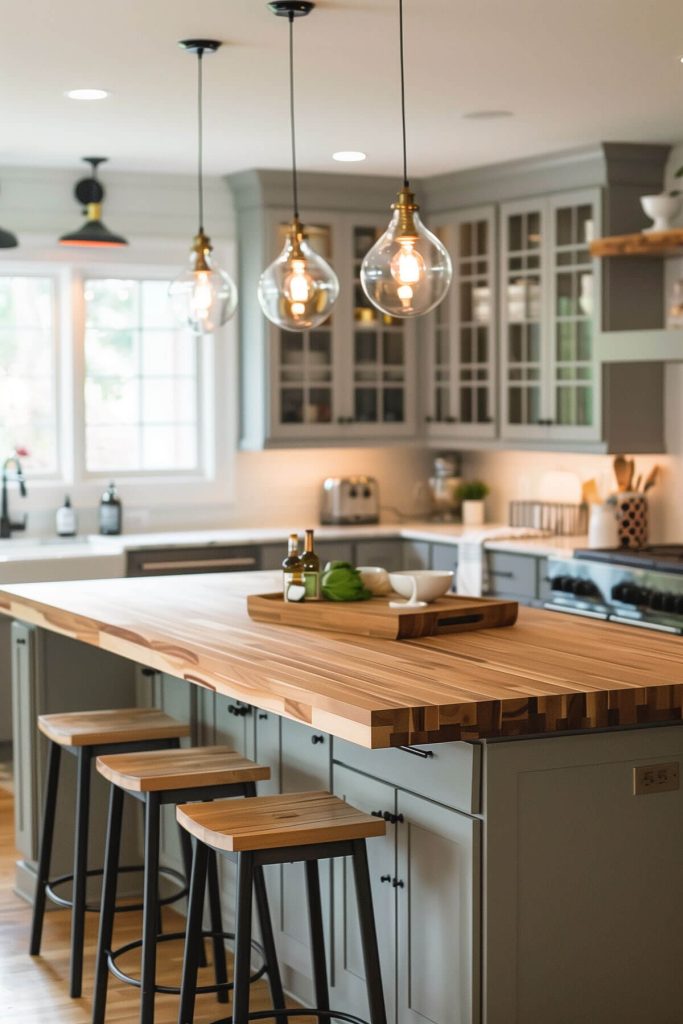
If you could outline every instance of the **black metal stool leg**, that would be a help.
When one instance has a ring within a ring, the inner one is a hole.
[[[124,796],[123,791],[112,784],[110,792],[110,798],[100,916],[98,946],[97,950],[93,1002],[92,1024],[104,1024],[109,973],[107,960],[108,954],[111,950],[116,901],[117,877],[119,864],[121,831]]]
[[[190,883],[192,872],[192,841],[189,833],[178,823],[179,836],[181,851],[187,887],[189,892]],[[207,962],[203,938],[200,949],[199,967],[203,967],[207,966]]]
[[[217,857],[215,851],[211,850],[209,855],[208,866],[208,892],[210,919],[211,924],[215,980],[217,985],[226,985],[228,981],[227,961],[224,940],[221,934],[223,930],[222,921],[220,890],[217,865]],[[217,1002],[222,1003],[228,1003],[228,992],[225,988],[217,992]]]
[[[145,803],[146,807],[145,822],[145,843],[143,933],[141,983],[140,1020],[141,1024],[152,1024],[154,1016],[154,1007],[156,976],[156,957],[158,914],[158,881],[160,826],[160,797],[158,793],[147,793]]]
[[[353,862],[357,901],[357,906],[360,928],[370,1015],[370,1024],[387,1024],[376,930],[365,840],[353,840]]]
[[[306,881],[309,918],[309,924],[316,1004],[317,1009],[325,1010],[330,1009],[324,934],[318,864],[315,860],[305,861]],[[320,1023],[323,1018],[318,1018]]]
[[[237,880],[236,925],[233,1001],[232,1024],[247,1024],[248,1020],[250,999],[250,969],[251,947],[252,905],[254,870],[254,855],[250,852],[240,852],[237,859]]]
[[[87,876],[89,809],[91,770],[91,754],[89,748],[83,747],[78,750],[77,765],[76,839],[74,853],[72,922],[71,929],[71,952],[70,997],[75,998],[81,997],[82,990],[83,950]]]
[[[31,955],[39,955],[41,946],[42,932],[46,898],[46,886],[49,879],[49,874],[53,841],[56,803],[58,789],[61,748],[57,743],[49,742],[48,768],[45,791],[39,856],[29,951]]]
[[[286,1009],[286,1004],[281,979],[268,902],[263,867],[258,865],[254,869],[254,891],[262,941],[272,1001],[274,1009]],[[279,1015],[275,1015],[276,1024],[286,1024],[287,1018]]]
[[[200,951],[203,943],[202,936],[202,924],[209,848],[197,841],[195,845],[188,905],[186,928],[186,935],[180,997],[179,1024],[192,1024],[194,1012]]]

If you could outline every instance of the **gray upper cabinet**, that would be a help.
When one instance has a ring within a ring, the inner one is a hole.
[[[291,220],[289,175],[282,172],[249,171],[231,177],[240,234],[241,445],[246,448],[387,442],[416,437],[417,403],[415,324],[381,315],[366,299],[359,282],[362,258],[386,226],[395,183],[392,179],[358,178],[352,190],[342,175],[301,175],[302,217],[312,246],[332,264],[340,282],[340,294],[329,319],[314,330],[301,332],[284,331],[266,321],[259,308],[256,293],[259,274],[281,251],[287,226]]]

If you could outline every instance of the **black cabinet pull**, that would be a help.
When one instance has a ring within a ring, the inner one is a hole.
[[[371,815],[381,818],[386,822],[393,824],[402,823],[405,817],[401,814],[394,814],[388,811],[377,810],[371,812]]]
[[[311,741],[313,745],[322,744],[324,743],[324,736],[316,734],[311,737]]]
[[[433,758],[434,756],[434,752],[430,750],[422,750],[416,747],[408,746],[399,746],[399,749],[405,752],[424,759]]]
[[[383,883],[387,883],[391,881],[391,876],[389,875],[382,875],[380,878],[380,882]]]
[[[142,671],[142,675],[149,677],[153,676],[156,674],[156,670],[155,670],[151,668],[145,667],[140,671]]]
[[[268,717],[267,713],[260,712],[258,716],[259,720],[266,720]]]
[[[25,638],[17,638],[16,643],[19,645],[24,645],[27,643],[26,642]]]
[[[372,816],[377,816],[375,817],[383,818],[385,813],[386,812],[384,812],[380,810],[375,810],[370,812]]]
[[[395,888],[404,888],[404,882],[405,881],[394,878],[392,882],[392,886]]]
[[[250,708],[246,705],[242,705],[238,706],[236,705],[230,704],[227,709],[229,713],[235,716],[240,717],[244,717],[250,713]]]

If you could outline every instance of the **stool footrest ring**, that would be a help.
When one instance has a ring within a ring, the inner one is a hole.
[[[342,1011],[326,1010],[311,1008],[290,1008],[281,1010],[274,1009],[250,1012],[247,1019],[251,1021],[262,1020],[274,1020],[280,1017],[315,1017],[322,1020],[345,1022],[345,1024],[368,1024],[367,1021]],[[233,1017],[229,1016],[212,1022],[212,1024],[233,1024]]]
[[[159,900],[159,906],[169,905],[186,896],[189,890],[184,875],[172,868],[160,867],[159,874],[180,884],[180,889],[170,895]],[[58,876],[46,883],[46,896],[56,905],[67,908],[73,908],[73,900],[59,895],[53,889],[68,882],[73,882],[73,873]],[[116,905],[116,913],[136,911],[142,911],[144,908],[142,903],[133,903],[135,904]],[[132,873],[144,873],[144,865],[129,865],[118,868],[117,874]],[[104,868],[95,868],[86,870],[86,877],[101,877],[104,873]],[[86,903],[85,909],[89,912],[100,912],[100,902],[96,903]]]
[[[137,988],[141,988],[141,980],[125,973],[116,963],[117,958],[133,950],[142,947],[142,938],[131,941],[115,950],[107,951],[107,968],[119,980]],[[251,946],[263,960],[262,964],[250,977],[250,984],[259,980],[267,973],[264,950],[258,942],[252,940]],[[197,994],[216,993],[222,991],[229,991],[233,989],[233,982],[199,986],[195,989]],[[185,932],[173,932],[157,935],[157,942],[185,940]],[[180,986],[172,986],[157,984],[154,992],[161,994],[180,995]],[[202,930],[202,939],[219,936],[234,942],[235,934],[230,932],[213,932],[209,930]]]

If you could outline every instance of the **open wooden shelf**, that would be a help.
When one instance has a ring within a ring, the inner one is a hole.
[[[591,254],[596,257],[633,256],[660,258],[674,256],[683,256],[683,229],[672,229],[664,232],[641,232],[624,235],[606,237],[594,240],[590,246]]]

